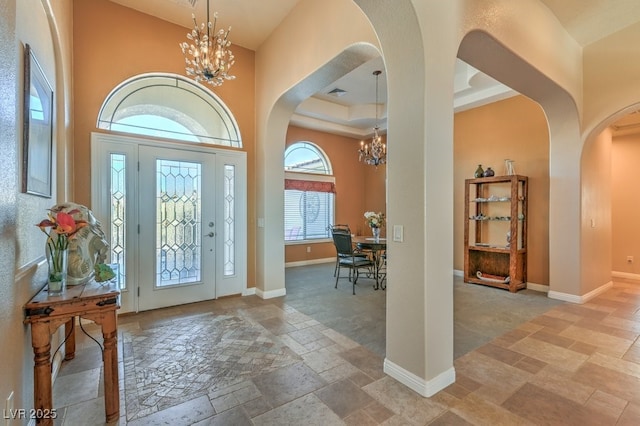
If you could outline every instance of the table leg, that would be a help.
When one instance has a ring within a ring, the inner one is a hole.
[[[49,412],[53,407],[51,373],[51,358],[50,360],[51,340],[49,326],[48,322],[37,322],[31,324],[32,343],[34,354],[34,406],[35,412]],[[52,418],[36,418],[36,425],[42,425],[49,426],[53,424]]]
[[[104,346],[103,353],[104,370],[105,402],[106,422],[112,422],[118,420],[119,416],[119,386],[118,369],[116,313],[113,311],[106,314],[101,324],[102,328]]]
[[[372,250],[372,256],[374,264],[374,273],[375,283],[374,290],[378,290],[379,288],[378,273],[378,251],[376,250]]]
[[[72,360],[75,356],[76,343],[75,338],[75,317],[71,317],[71,319],[65,323],[65,334],[66,338],[65,345],[65,360]]]

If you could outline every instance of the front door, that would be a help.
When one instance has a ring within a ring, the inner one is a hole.
[[[139,252],[138,306],[140,311],[216,298],[215,243],[216,238],[215,219],[215,154],[149,146],[139,146]]]

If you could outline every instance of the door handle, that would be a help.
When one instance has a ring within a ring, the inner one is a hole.
[[[210,232],[206,235],[209,237],[213,238],[215,235],[215,233],[214,232]]]

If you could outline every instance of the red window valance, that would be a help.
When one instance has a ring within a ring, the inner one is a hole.
[[[311,191],[315,192],[319,192],[336,193],[335,186],[334,182],[309,181],[305,180],[291,179],[285,179],[285,189],[288,190]]]

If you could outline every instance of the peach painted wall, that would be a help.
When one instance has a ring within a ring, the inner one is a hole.
[[[97,116],[105,98],[115,86],[135,75],[152,72],[174,73],[184,75],[184,58],[177,44],[185,40],[188,29],[160,20],[107,0],[85,0],[74,3],[74,108],[75,112],[74,155],[74,179],[75,201],[90,206],[91,199],[90,140],[91,131],[95,133]],[[237,80],[225,82],[221,87],[212,89],[231,110],[239,126],[243,142],[243,150],[247,152],[248,188],[248,286],[252,287],[255,283],[255,52],[233,45],[236,63],[232,70]]]
[[[545,285],[549,285],[549,134],[546,120],[540,106],[524,96],[516,96],[499,102],[455,114],[454,133],[454,269],[463,271],[464,211],[464,180],[472,177],[479,163],[483,168],[492,167],[497,175],[504,175],[504,159],[513,159],[516,173],[529,177],[528,230],[528,282]]]
[[[629,274],[640,275],[640,224],[638,211],[640,204],[638,200],[639,195],[637,170],[640,159],[640,132],[623,136],[613,137],[611,158],[612,206],[612,271]],[[627,256],[633,256],[635,260],[631,263],[627,262]]]
[[[611,281],[612,249],[612,222],[611,211],[612,207],[611,196],[612,189],[611,180],[612,165],[611,161],[612,139],[612,132],[610,128],[605,128],[596,138],[585,144],[581,160],[581,179],[582,183],[581,198],[581,249],[583,258],[589,261],[582,262],[580,272],[582,289],[585,294],[597,289]]]
[[[367,209],[385,211],[384,206],[385,193],[384,180],[385,167],[381,166],[377,169],[359,162],[357,155],[360,140],[293,126],[289,126],[286,138],[286,146],[299,141],[309,141],[319,146],[330,159],[336,181],[335,217],[336,223],[349,224],[353,232],[357,235],[369,234],[366,227],[363,214]],[[335,249],[332,242],[307,244],[290,244],[285,246],[285,262],[296,262],[320,259],[329,259],[335,257]],[[307,254],[307,247],[311,247],[311,252]]]

